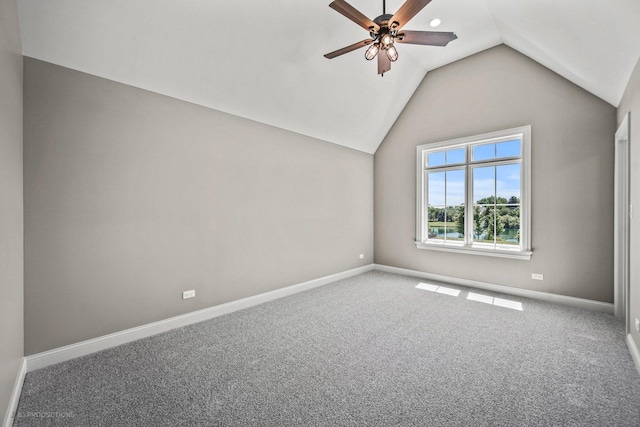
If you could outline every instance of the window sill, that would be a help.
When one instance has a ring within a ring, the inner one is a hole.
[[[532,256],[532,251],[526,251],[503,249],[492,249],[450,244],[428,243],[418,241],[414,243],[418,249],[423,249],[447,252],[461,253],[475,255],[487,256],[525,260],[530,260]]]

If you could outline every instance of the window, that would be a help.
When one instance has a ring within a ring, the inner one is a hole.
[[[417,229],[416,244],[418,248],[469,253],[523,259],[531,259],[530,232],[530,126],[471,137],[417,146]]]

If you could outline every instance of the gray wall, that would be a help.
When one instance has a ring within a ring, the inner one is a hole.
[[[22,69],[23,65],[21,44],[18,23],[17,5],[15,0],[0,0],[0,423],[4,419],[23,354],[23,196],[22,173]]]
[[[25,354],[31,354],[373,263],[373,156],[33,59],[25,57]],[[195,299],[181,300],[182,290],[196,289]]]
[[[613,169],[614,161],[613,138],[616,128],[616,109],[610,105],[508,47],[502,45],[428,73],[375,155],[375,263],[438,274],[607,302],[613,302]],[[478,134],[532,124],[532,245],[534,253],[530,261],[516,260],[422,250],[415,247],[415,155],[416,145]],[[544,274],[544,281],[531,280],[531,272]]]
[[[635,330],[634,319],[640,319],[640,267],[637,262],[640,256],[640,204],[640,61],[638,61],[618,109],[618,126],[622,121],[626,114],[630,112],[630,182],[630,202],[634,207],[635,214],[630,221],[630,256],[631,260],[630,267],[630,306],[631,334],[637,348],[640,348],[640,334]]]

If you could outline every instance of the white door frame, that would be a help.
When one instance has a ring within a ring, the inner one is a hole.
[[[626,334],[630,331],[629,312],[629,222],[631,211],[629,196],[630,179],[629,160],[629,114],[627,114],[615,134],[615,173],[614,202],[614,308],[615,316],[624,320]]]

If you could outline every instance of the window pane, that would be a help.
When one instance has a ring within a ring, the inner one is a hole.
[[[496,154],[495,149],[496,151],[496,144],[494,143],[487,144],[477,145],[473,147],[473,160],[475,161],[491,159],[495,158]]]
[[[496,167],[493,166],[489,167],[473,168],[473,197],[474,203],[494,203],[495,195],[495,171]],[[490,198],[491,202],[487,202]]]
[[[501,142],[496,144],[496,156],[500,158],[501,157],[515,157],[521,155],[521,142],[519,138],[514,140],[507,141]]]
[[[433,240],[464,240],[464,212],[465,170],[451,170],[453,171],[433,172],[428,172],[428,192],[427,196],[428,200],[427,238]]]
[[[446,211],[445,207],[438,207],[430,205],[428,209],[428,221],[427,225],[428,235],[428,239],[443,240],[445,239],[446,228],[446,224],[445,217]]]
[[[520,243],[520,205],[500,206],[486,205],[474,205],[473,236],[475,242],[518,246]]]
[[[428,194],[427,196],[429,205],[436,205],[445,206],[445,172],[429,172],[428,175]]]
[[[464,240],[464,206],[455,206],[441,207],[429,206],[428,231],[428,239],[436,240],[459,241]]]
[[[497,243],[502,244],[519,246],[520,242],[520,205],[509,205],[507,206],[501,206],[497,208],[497,221],[498,225],[497,230],[498,232]]]
[[[427,153],[427,166],[430,167],[441,166],[445,164],[445,153],[444,151],[441,151],[437,152]]]
[[[465,198],[464,194],[465,190],[465,174],[464,170],[457,170],[453,171],[446,171],[446,205],[451,206],[460,205],[464,203]]]
[[[459,149],[449,150],[446,151],[446,163],[449,164],[453,164],[464,163],[465,161],[465,151],[464,147]]]
[[[490,143],[473,146],[473,161],[479,161],[508,157],[516,157],[521,156],[521,139],[515,139],[496,143]]]
[[[464,205],[453,206],[449,205],[446,209],[445,221],[445,239],[451,241],[460,241],[464,240]]]
[[[465,162],[465,148],[456,148],[458,149],[446,150],[440,151],[427,153],[427,167],[431,168],[451,164],[460,164]]]
[[[445,240],[464,240],[464,222],[465,180],[465,170],[446,171],[446,206],[447,206],[445,218],[446,221],[445,234]]]
[[[494,234],[495,207],[490,205],[474,205],[473,234],[474,241],[486,243],[494,243]]]
[[[520,164],[513,164],[509,165],[496,166],[496,177],[497,195],[498,199],[505,199],[506,201],[500,201],[497,203],[520,203],[520,188],[521,166]]]

